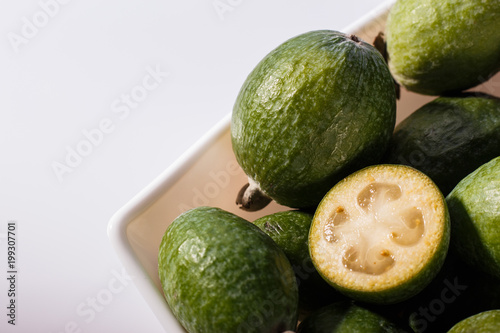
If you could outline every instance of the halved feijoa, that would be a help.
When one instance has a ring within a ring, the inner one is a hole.
[[[261,196],[252,194],[260,192],[282,205],[297,208],[315,207],[330,188],[341,179],[356,170],[379,161],[393,132],[395,122],[396,96],[393,79],[381,54],[372,46],[356,36],[328,30],[320,30],[305,33],[289,39],[265,56],[248,76],[239,93],[232,112],[231,127],[232,146],[237,160],[249,179],[248,193],[239,202],[244,209],[257,209],[251,206],[256,201],[259,209],[265,201]]]
[[[309,235],[309,248],[314,265],[325,280],[343,293],[357,300],[376,303],[393,303],[407,299],[422,290],[436,275],[445,259],[449,243],[450,231],[448,211],[444,197],[438,188],[428,176],[413,168],[401,165],[375,165],[363,169],[347,177],[332,188],[320,203],[314,216]]]
[[[446,198],[449,208],[451,220],[452,232],[451,248],[456,251],[463,260],[473,266],[500,278],[500,156],[484,164],[459,182],[450,194]]]
[[[491,310],[489,311],[485,311],[467,318],[461,321],[451,328],[447,333],[496,333],[500,332],[500,310]]]
[[[198,207],[182,214],[171,223],[164,235],[159,249],[158,260],[159,276],[167,303],[175,316],[189,333],[206,332],[229,333],[241,332],[268,333],[279,333],[295,329],[297,321],[298,293],[294,273],[288,260],[283,252],[271,238],[250,222],[222,209],[210,207]]]

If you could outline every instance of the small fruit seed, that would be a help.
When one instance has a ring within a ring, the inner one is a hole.
[[[386,257],[390,256],[390,254],[391,254],[389,250],[385,249],[381,251],[380,254],[381,256]]]

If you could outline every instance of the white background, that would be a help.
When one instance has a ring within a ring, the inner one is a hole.
[[[262,57],[286,39],[310,30],[321,29],[341,30],[382,3],[382,0],[319,1],[207,0],[21,0],[13,1],[1,0],[0,25],[0,332],[51,332],[163,332],[158,322],[124,270],[108,240],[106,229],[112,215],[172,163],[199,138],[230,111],[243,80]],[[16,326],[8,324],[7,224],[16,221]]]

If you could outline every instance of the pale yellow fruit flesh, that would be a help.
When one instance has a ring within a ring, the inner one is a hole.
[[[409,167],[382,165],[367,168],[350,176],[335,186],[325,197],[317,209],[309,235],[310,252],[314,263],[318,270],[332,285],[354,291],[375,293],[396,288],[419,275],[443,248],[443,242],[448,242],[449,234],[446,204],[441,193],[430,179],[423,174]]]

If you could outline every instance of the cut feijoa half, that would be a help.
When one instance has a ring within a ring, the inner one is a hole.
[[[334,186],[325,196],[316,210],[309,234],[309,248],[312,260],[317,270],[323,278],[342,293],[356,300],[368,302],[390,304],[407,299],[421,291],[435,276],[441,267],[447,254],[450,237],[450,225],[448,212],[445,200],[439,189],[429,177],[414,168],[401,165],[375,165],[363,169],[352,174]]]

